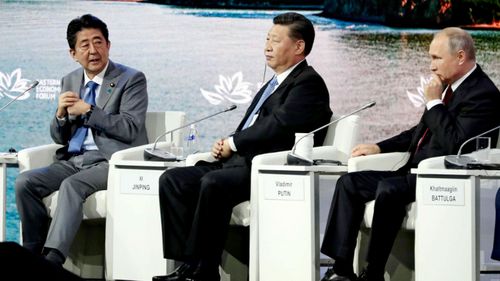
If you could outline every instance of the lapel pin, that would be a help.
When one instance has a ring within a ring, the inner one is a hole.
[[[111,86],[112,88],[116,86],[115,85],[112,81],[110,84],[110,88]]]

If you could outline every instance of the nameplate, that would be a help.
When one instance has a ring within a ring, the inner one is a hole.
[[[425,205],[446,205],[465,206],[465,184],[463,180],[436,181],[436,184],[432,184],[425,185],[422,191],[423,197],[423,201]]]
[[[263,188],[265,200],[274,200],[297,201],[304,201],[304,187],[305,183],[304,176],[296,176],[288,175],[284,176],[272,175],[261,175],[261,183],[264,183],[264,188]]]
[[[137,194],[154,195],[158,195],[158,183],[160,172],[152,170],[151,171],[145,170],[127,170],[125,169],[119,173],[120,179],[120,193],[125,194]]]

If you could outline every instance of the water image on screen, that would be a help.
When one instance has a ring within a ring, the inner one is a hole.
[[[69,20],[87,13],[94,14],[108,24],[110,44],[110,59],[143,71],[147,78],[149,98],[148,111],[184,111],[189,122],[236,104],[238,109],[203,122],[197,125],[200,150],[207,151],[218,137],[227,135],[234,131],[244,114],[250,102],[263,83],[272,77],[273,71],[265,67],[264,46],[266,35],[272,24],[272,18],[283,11],[273,10],[245,10],[195,9],[162,5],[109,1],[10,1],[1,3],[0,16],[0,107],[20,93],[30,81],[38,80],[41,84],[0,112],[0,151],[7,151],[11,147],[17,150],[53,142],[49,134],[49,124],[56,110],[61,77],[80,66],[71,58],[66,40],[66,28]],[[319,11],[302,11],[315,25],[316,36],[313,49],[307,60],[324,79],[329,90],[331,110],[339,117],[373,100],[378,105],[358,114],[361,118],[360,142],[377,142],[417,124],[424,109],[423,87],[430,77],[428,47],[433,35],[437,30],[392,28],[374,24],[342,21],[319,16]],[[496,85],[500,86],[499,32],[474,29],[471,33],[476,43],[478,62]],[[19,232],[13,187],[18,168],[9,168],[7,199],[7,240],[18,241]]]

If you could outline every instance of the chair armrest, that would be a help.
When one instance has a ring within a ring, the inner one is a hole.
[[[147,148],[151,148],[153,147],[153,143],[151,143],[120,150],[112,154],[111,161],[126,160],[141,161],[145,161],[144,158],[144,150]],[[155,148],[156,149],[169,150],[171,146],[171,142],[158,142]]]
[[[418,168],[433,169],[445,169],[444,160],[445,156],[440,156],[438,157],[434,157],[423,160],[419,163]]]
[[[348,161],[348,172],[354,172],[367,170],[382,171],[394,171],[402,167],[408,161],[410,154],[407,152],[394,152],[390,153],[385,153],[369,155],[350,158]]]
[[[278,151],[280,152],[275,152],[262,154],[255,156],[252,160],[252,165],[264,164],[265,165],[275,165],[273,164],[282,165],[286,163],[286,161],[287,155],[289,151]]]
[[[18,152],[19,171],[22,172],[24,171],[47,166],[55,161],[55,154],[56,150],[62,147],[62,145],[56,144],[46,144],[48,145],[43,145],[24,149]]]
[[[338,150],[338,149],[333,146],[321,146],[317,147],[314,147],[312,152],[312,156],[314,160],[320,159],[331,160],[336,160],[340,161],[345,164],[348,160],[350,156],[343,151]]]
[[[193,166],[199,161],[215,162],[215,158],[211,155],[211,152],[204,152],[202,153],[197,153],[188,155],[186,159],[186,166]]]
[[[489,154],[489,158],[492,163],[500,163],[500,148],[491,148]]]
[[[343,152],[338,150],[332,146],[322,146],[318,147],[314,147],[312,153],[313,159],[317,159],[338,160],[344,163],[347,162],[348,156]],[[283,151],[261,154],[254,157],[252,161],[252,165],[264,164],[265,165],[280,165],[285,164],[287,160],[287,155],[291,151],[287,150]]]

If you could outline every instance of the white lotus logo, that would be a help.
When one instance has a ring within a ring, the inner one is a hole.
[[[0,72],[0,98],[6,96],[12,99],[16,98],[19,94],[14,93],[21,93],[25,91],[29,86],[30,80],[21,78],[21,69],[19,68],[15,70],[10,74]],[[28,99],[30,95],[27,91],[24,95],[18,98],[20,100]]]
[[[420,85],[417,89],[417,93],[415,94],[408,91],[406,92],[409,99],[415,108],[416,107],[420,107],[424,105],[425,105],[424,90],[425,86],[431,81],[432,77],[427,78],[427,79],[422,76],[420,78]]]
[[[220,104],[222,101],[227,100],[233,103],[241,104],[250,102],[252,100],[251,91],[248,87],[252,84],[249,82],[244,82],[242,72],[237,72],[231,77],[225,77],[219,74],[219,85],[214,85],[216,92],[212,92],[199,88],[202,94],[211,104],[216,105]]]

